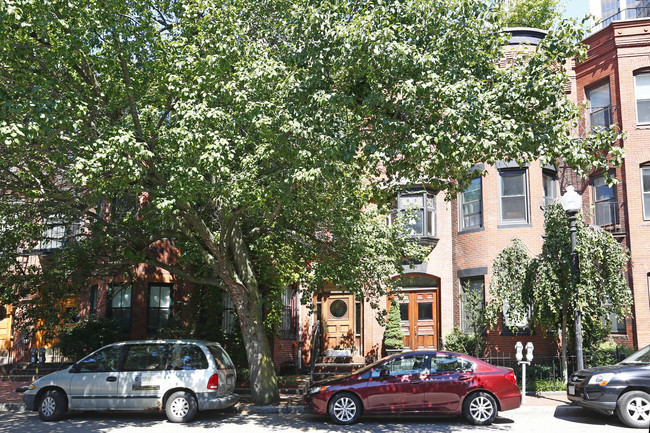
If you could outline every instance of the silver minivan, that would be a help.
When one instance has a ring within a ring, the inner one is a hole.
[[[29,386],[24,395],[27,410],[38,411],[40,418],[45,421],[60,420],[67,411],[88,410],[164,410],[168,419],[173,422],[187,422],[193,419],[198,410],[222,409],[234,405],[239,397],[234,392],[236,377],[235,367],[225,350],[217,343],[192,340],[146,340],[115,343],[101,348],[77,362],[67,369],[56,372],[39,379]]]

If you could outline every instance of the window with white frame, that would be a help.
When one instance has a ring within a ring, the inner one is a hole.
[[[527,172],[524,168],[520,170],[506,170],[500,171],[500,205],[501,209],[500,216],[501,223],[514,224],[529,223],[528,205],[529,199],[528,200]]]
[[[615,187],[607,184],[604,176],[601,176],[594,178],[593,182],[594,218],[594,224],[598,226],[606,226],[613,225],[618,223],[618,207]]]
[[[643,204],[644,220],[650,220],[650,166],[648,167],[641,167],[642,187]]]
[[[111,300],[109,312],[109,316],[116,320],[119,326],[121,335],[126,336],[131,333],[131,313],[132,289],[130,285],[113,285],[111,288]]]
[[[525,309],[525,311],[517,315],[512,315],[510,311],[511,308],[508,301],[504,301],[503,306],[503,316],[504,324],[508,329],[512,330],[521,331],[525,331],[529,329],[529,325],[531,312],[529,308]]]
[[[482,177],[473,179],[460,196],[460,227],[461,231],[464,230],[481,227],[483,222],[482,221]]]
[[[597,127],[608,128],[612,123],[612,111],[609,81],[596,87],[586,90],[589,107],[589,121],[590,127]]]
[[[557,198],[557,177],[555,173],[545,170],[542,175],[543,177],[543,185],[544,203],[544,207],[545,207],[554,202]]]
[[[147,319],[147,332],[152,333],[156,333],[162,328],[169,326],[173,311],[173,284],[149,284],[149,297]]]
[[[620,317],[615,313],[611,312],[604,315],[601,319],[601,323],[604,327],[609,329],[610,333],[618,333],[616,334],[626,333],[626,321],[624,317]],[[611,300],[608,299],[605,304],[605,308],[611,306]]]
[[[636,99],[637,121],[638,124],[650,124],[650,72],[635,74],[635,95]]]

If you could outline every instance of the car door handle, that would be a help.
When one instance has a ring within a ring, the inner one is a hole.
[[[106,379],[107,382],[115,382],[117,381],[117,377],[113,376],[108,376]]]
[[[462,375],[458,377],[458,380],[463,381],[471,380],[472,378],[472,376]]]

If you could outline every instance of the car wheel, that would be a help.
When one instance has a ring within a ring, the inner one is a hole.
[[[617,414],[620,420],[629,427],[638,428],[648,428],[650,425],[650,396],[648,393],[640,391],[632,391],[622,395],[617,402]]]
[[[463,403],[463,414],[467,421],[475,425],[488,425],[492,423],[497,414],[497,405],[495,400],[490,394],[483,392],[478,392],[468,396]]]
[[[334,396],[330,402],[328,411],[331,419],[336,424],[348,425],[357,421],[361,414],[362,409],[361,402],[354,394],[348,393],[342,393]]]
[[[38,407],[38,411],[40,419],[47,422],[60,420],[66,412],[67,405],[66,396],[62,391],[56,390],[49,390],[45,392],[40,400]]]
[[[191,421],[196,415],[198,411],[198,406],[195,397],[190,393],[182,391],[179,391],[172,394],[166,401],[165,410],[166,415],[169,421],[177,423],[182,423]]]

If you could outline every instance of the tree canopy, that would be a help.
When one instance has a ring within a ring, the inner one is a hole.
[[[563,336],[567,336],[576,309],[580,309],[587,328],[596,330],[602,327],[601,320],[613,313],[624,318],[631,313],[632,295],[626,277],[629,255],[618,241],[608,232],[598,227],[586,225],[581,217],[576,220],[576,250],[579,266],[578,275],[572,275],[571,240],[567,214],[559,203],[553,203],[545,208],[545,238],[541,254],[533,258],[523,242],[516,239],[498,255],[493,264],[493,275],[490,285],[490,301],[487,309],[490,320],[494,325],[500,314],[515,323],[529,315],[531,325],[550,330],[561,330]],[[562,338],[563,363],[566,368],[566,354],[567,338]]]
[[[3,303],[29,298],[21,316],[26,322],[30,311],[37,311],[41,319],[57,320],[50,304],[97,279],[127,278],[138,263],[165,269],[178,278],[232,296],[242,326],[255,402],[270,402],[278,397],[268,341],[263,328],[262,293],[298,280],[304,287],[304,300],[328,283],[375,300],[390,287],[390,278],[401,271],[404,258],[422,258],[422,252],[395,227],[384,224],[395,185],[412,182],[453,193],[475,174],[469,171],[477,162],[550,160],[561,158],[580,173],[621,162],[613,130],[599,130],[579,141],[569,135],[580,114],[563,92],[568,76],[560,66],[567,58],[584,56],[581,30],[568,24],[558,27],[527,55],[517,57],[507,69],[500,66],[501,50],[508,36],[501,31],[498,8],[492,2],[469,0],[373,1],[251,0],[6,0],[0,3],[0,143],[4,164],[0,167],[1,275]],[[67,242],[38,267],[28,254],[33,249],[62,246]]]
[[[504,0],[502,12],[504,24],[507,26],[516,27],[521,26],[549,30],[554,24],[558,22],[562,15],[562,9],[563,3],[559,0]]]

